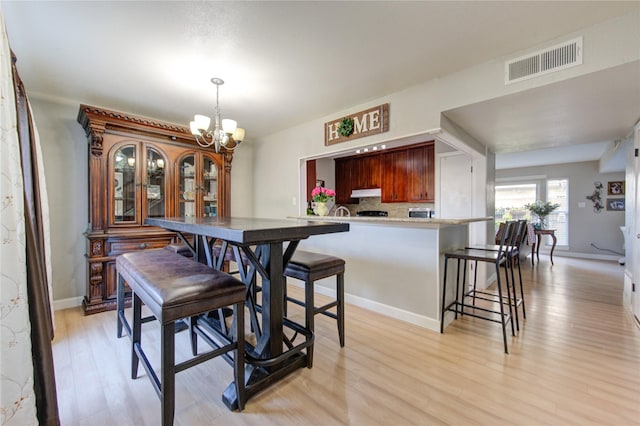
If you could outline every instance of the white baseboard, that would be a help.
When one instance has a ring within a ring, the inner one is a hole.
[[[376,312],[389,317],[407,322],[436,332],[440,332],[440,323],[438,319],[431,318],[387,305],[354,295],[345,293],[345,301],[355,306]],[[314,290],[318,293],[329,297],[336,298],[336,291],[333,289],[317,285]],[[303,286],[297,283],[291,282],[290,285]]]
[[[53,301],[53,306],[54,310],[59,310],[71,308],[79,306],[82,304],[83,296],[78,296],[78,297],[56,300]]]
[[[617,261],[624,256],[618,255],[605,255],[585,253],[581,253],[564,251],[554,252],[554,256],[561,257],[581,258],[585,259],[596,260],[606,260]]]
[[[586,253],[573,252],[561,250],[562,251],[554,251],[554,257],[562,257],[579,258],[593,260],[598,260],[617,261],[624,256],[618,255],[605,255]],[[545,251],[540,253],[541,259],[543,255],[548,259],[549,252]]]

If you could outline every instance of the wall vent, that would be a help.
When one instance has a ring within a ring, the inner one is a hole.
[[[582,64],[582,37],[577,38],[549,48],[523,56],[505,62],[505,84],[510,84],[575,66]]]

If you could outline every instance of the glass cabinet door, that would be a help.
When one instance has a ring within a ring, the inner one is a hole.
[[[165,217],[166,196],[165,191],[165,159],[158,151],[151,147],[147,147],[146,180],[147,213],[146,217]]]
[[[203,208],[203,215],[206,216],[214,217],[218,216],[218,166],[212,158],[204,154],[203,171],[203,184],[202,189],[204,210]]]
[[[136,145],[124,145],[116,151],[113,158],[114,164],[114,180],[113,201],[114,223],[135,222],[137,219],[136,214],[137,210],[136,183]]]
[[[195,178],[195,156],[194,154],[183,157],[180,161],[178,166],[179,168],[179,216],[186,217],[195,216],[196,214],[195,205],[197,188]]]

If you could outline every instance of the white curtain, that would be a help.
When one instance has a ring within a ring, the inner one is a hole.
[[[26,241],[24,191],[20,146],[17,129],[17,117],[11,64],[12,60],[3,16],[0,11],[0,29],[2,33],[2,40],[0,62],[1,69],[0,142],[0,340],[1,344],[0,361],[0,424],[5,425],[21,425],[38,424],[34,386],[34,375],[31,336],[31,327],[27,294]],[[46,271],[50,297],[52,295],[51,280],[48,209],[41,153],[36,130],[35,135],[37,166],[41,195]]]

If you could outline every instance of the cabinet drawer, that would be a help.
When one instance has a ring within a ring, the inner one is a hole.
[[[127,252],[164,247],[172,242],[172,238],[170,237],[159,239],[130,239],[118,241],[107,242],[107,252],[109,256],[113,256]]]

